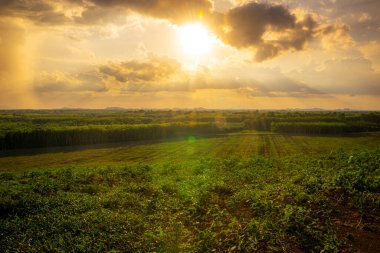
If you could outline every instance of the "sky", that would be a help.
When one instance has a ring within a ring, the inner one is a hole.
[[[276,0],[254,1],[232,0],[13,0],[0,0],[0,109],[32,108],[98,108],[113,107],[136,108],[196,108],[200,107],[212,109],[278,109],[301,108],[380,110],[380,0]]]

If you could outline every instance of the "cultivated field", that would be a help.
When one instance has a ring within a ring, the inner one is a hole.
[[[380,146],[380,134],[374,133],[342,137],[324,136],[304,136],[251,132],[227,134],[205,138],[191,136],[175,139],[166,139],[159,141],[153,141],[97,145],[87,146],[61,147],[46,149],[38,149],[9,151],[0,156],[0,171],[23,171],[35,168],[59,168],[68,166],[83,167],[94,166],[147,164],[151,165],[171,163],[187,163],[204,158],[218,159],[231,158],[250,158],[258,155],[270,158],[275,158],[294,155],[301,155],[316,156],[325,155],[337,150],[343,150],[351,154],[357,153],[367,149],[372,149]]]
[[[378,240],[380,233],[380,134],[376,132],[338,135],[301,135],[246,128],[251,124],[244,124],[236,120],[235,130],[218,130],[214,134],[193,132],[188,134],[181,128],[173,128],[174,133],[167,138],[146,139],[117,143],[102,143],[87,145],[3,150],[0,157],[0,249],[5,252],[67,252],[309,252],[376,252],[380,247]],[[35,129],[16,136],[38,138]],[[7,142],[16,143],[14,138]],[[67,131],[65,138],[70,137]]]

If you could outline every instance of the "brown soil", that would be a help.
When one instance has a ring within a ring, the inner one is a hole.
[[[343,248],[342,252],[376,253],[380,252],[380,211],[375,209],[367,210],[362,213],[351,203],[345,198],[341,194],[334,207],[334,211],[332,214],[332,222],[336,227],[339,238],[344,240],[346,244]]]

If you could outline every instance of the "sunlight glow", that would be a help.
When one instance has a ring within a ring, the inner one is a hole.
[[[205,26],[200,23],[194,23],[188,24],[183,26],[178,29],[182,46],[184,52],[191,55],[198,56],[203,55],[211,51],[213,45],[217,40],[215,36],[211,35],[208,31]]]

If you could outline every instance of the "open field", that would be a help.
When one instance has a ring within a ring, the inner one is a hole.
[[[42,115],[23,115],[17,124],[29,124],[26,129],[10,127],[8,120],[2,124],[6,143],[14,143],[0,153],[0,250],[6,252],[255,252],[375,252],[379,249],[380,224],[380,132],[330,134],[342,123],[285,124],[301,131],[301,135],[251,128],[253,122],[262,128],[268,121],[268,115],[256,114],[245,123],[250,113],[237,114],[229,112],[222,115],[215,113],[201,113],[196,116],[202,123],[187,122],[184,118],[192,114],[182,113],[174,117],[162,112],[145,117],[147,113],[138,112],[142,120],[161,121],[156,125],[143,126],[138,122],[130,128],[130,123],[113,125],[112,122],[121,120],[128,115],[105,113],[106,119],[101,119],[102,112],[98,112],[99,119],[80,115],[77,122],[67,114],[59,118],[53,114],[41,120],[44,124],[29,123]],[[312,122],[323,120],[329,122],[335,119],[329,114],[302,114],[302,120]],[[104,122],[104,126],[98,127],[74,126],[85,120]],[[94,143],[90,137],[99,134],[105,137],[115,136],[111,142]],[[67,126],[46,126],[47,121],[64,121]],[[66,146],[74,138],[89,145]],[[133,137],[130,142],[114,142],[118,136]],[[291,121],[296,116],[279,113],[278,117]],[[369,114],[354,114],[346,116],[365,119]],[[329,135],[315,135],[321,129],[332,131]],[[27,144],[28,149],[13,149],[21,143]],[[130,131],[142,134],[136,141]],[[175,124],[167,123],[177,117],[180,121]],[[42,143],[49,144],[44,148],[34,148]],[[60,143],[64,146],[50,147],[51,143]],[[151,134],[152,139],[147,139],[145,133]],[[2,116],[14,120],[15,116]],[[310,130],[314,135],[304,135]],[[372,121],[376,128],[380,123]],[[219,120],[224,117],[232,121]],[[362,121],[361,126],[369,125]]]
[[[1,212],[0,248],[12,251],[40,252],[44,251],[105,252],[180,252],[187,251],[198,252],[281,251],[285,252],[320,251],[375,252],[379,245],[375,240],[379,235],[379,180],[380,152],[373,149],[380,146],[380,137],[376,134],[352,137],[320,137],[261,134],[234,134],[207,138],[190,138],[158,142],[85,148],[57,148],[50,153],[44,150],[14,151],[0,158],[1,171],[6,171],[0,174]]]
[[[174,162],[188,162],[204,158],[229,158],[233,157],[248,158],[257,155],[275,158],[284,156],[301,154],[317,156],[327,154],[338,149],[342,149],[355,154],[361,150],[375,148],[380,146],[380,134],[376,133],[341,137],[323,136],[304,136],[252,133],[237,133],[206,138],[192,136],[175,139],[141,143],[142,142],[88,146],[12,151],[0,154],[0,171],[21,171],[36,168],[57,168],[69,166],[82,167],[91,166],[152,164],[162,164]]]

